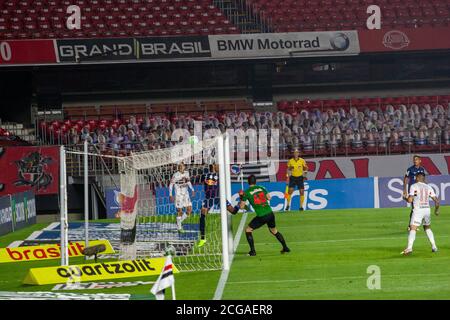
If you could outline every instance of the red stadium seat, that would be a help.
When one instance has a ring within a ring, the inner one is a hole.
[[[318,30],[357,29],[365,29],[365,24],[367,17],[366,8],[374,2],[367,0],[332,0],[310,1],[278,0],[274,1],[260,0],[246,0],[261,17],[269,17],[275,31],[287,31],[293,29],[297,31]],[[382,23],[383,28],[392,27],[409,27],[414,28],[422,26],[443,26],[449,24],[450,9],[446,0],[417,1],[413,0],[380,0],[375,3],[382,7],[383,16]],[[427,18],[431,20],[417,20],[417,18]]]
[[[50,38],[61,37],[65,38],[121,36],[132,35],[138,36],[143,35],[171,35],[219,33],[237,33],[239,29],[226,20],[224,13],[217,8],[212,0],[148,0],[144,1],[136,0],[120,0],[116,1],[108,0],[97,0],[87,1],[83,0],[71,1],[65,0],[39,1],[0,1],[0,39],[29,38]],[[71,4],[79,4],[82,9],[82,30],[68,30],[65,25],[66,17],[66,7]],[[196,22],[198,29],[193,31],[191,26]],[[131,25],[123,25],[120,20]],[[155,29],[149,28],[152,24]]]
[[[226,15],[217,8],[212,0],[122,0],[114,1],[110,0],[94,1],[79,0],[72,2],[83,7],[82,25],[83,31],[66,30],[65,25],[66,14],[65,7],[71,2],[67,0],[39,1],[31,1],[25,0],[0,2],[0,38],[10,39],[17,38],[94,37],[136,35],[166,35],[222,33],[240,33],[239,28],[226,19]],[[247,0],[246,3],[252,8],[253,12],[271,24],[274,31],[317,31],[347,29],[364,29],[367,17],[366,8],[374,1],[366,0],[314,0],[310,1],[300,0]],[[411,27],[441,27],[450,25],[450,7],[447,0],[429,0],[425,1],[405,0],[380,0],[375,3],[381,6],[383,14],[382,28]],[[119,21],[132,23],[130,25],[121,25]],[[155,29],[147,27],[153,25]]]

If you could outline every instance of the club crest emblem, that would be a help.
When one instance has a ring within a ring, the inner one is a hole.
[[[36,188],[37,191],[47,188],[52,182],[53,178],[46,170],[51,162],[52,164],[52,159],[49,157],[43,157],[39,152],[35,151],[30,153],[20,160],[15,161],[18,171],[18,179],[13,183],[17,186],[30,186]]]

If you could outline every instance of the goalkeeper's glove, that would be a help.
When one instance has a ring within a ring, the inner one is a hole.
[[[248,211],[248,206],[246,204],[241,201],[237,204],[237,205],[232,208],[234,209],[228,209],[229,212],[234,215],[238,213],[240,209]]]
[[[436,207],[435,205],[435,212],[434,212],[437,217],[440,213],[440,210],[439,212],[440,208],[439,203]]]
[[[237,206],[234,206],[232,210],[229,210],[229,212],[233,215],[237,214],[239,211],[239,205],[235,205]]]

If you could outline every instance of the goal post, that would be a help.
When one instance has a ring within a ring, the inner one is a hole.
[[[230,147],[230,137],[229,133],[224,133],[224,159],[225,173],[226,179],[225,177],[226,198],[230,202],[232,198],[231,183],[231,161],[230,154],[231,156]],[[228,214],[228,222],[227,226],[228,232],[228,251],[231,257],[234,250],[234,241],[232,223],[232,215]]]
[[[69,266],[68,237],[68,219],[67,196],[67,185],[66,162],[66,152],[64,146],[60,146],[60,175],[59,179],[60,183],[60,194],[59,198],[60,214],[60,230],[61,234],[60,238],[61,258],[61,266]]]
[[[222,256],[223,270],[229,270],[230,265],[229,256],[228,229],[228,215],[226,206],[227,190],[228,188],[226,187],[227,181],[225,170],[225,163],[226,165],[225,156],[224,139],[221,134],[217,139],[217,144],[219,168],[220,200],[220,209],[222,232]]]

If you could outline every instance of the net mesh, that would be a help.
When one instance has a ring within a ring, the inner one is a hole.
[[[218,205],[219,199],[211,202],[213,205],[206,219],[205,235],[207,240],[205,245],[201,247],[196,246],[200,237],[199,228],[200,213],[205,197],[204,178],[211,170],[212,164],[217,163],[216,140],[210,139],[193,145],[189,144],[178,145],[171,148],[138,153],[122,158],[119,163],[120,177],[120,222],[121,226],[120,249],[120,259],[125,260],[139,258],[162,256],[169,253],[173,255],[175,263],[180,270],[211,270],[220,269],[222,265],[221,246],[221,223]],[[180,231],[179,211],[176,207],[182,208],[182,220]],[[184,170],[180,171],[180,163],[184,163]],[[188,216],[188,211],[192,207],[192,213]],[[171,188],[172,180],[172,198],[169,193]]]

